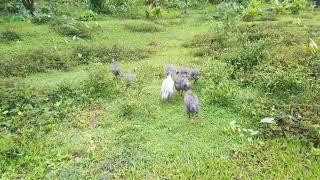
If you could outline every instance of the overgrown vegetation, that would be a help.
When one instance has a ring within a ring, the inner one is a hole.
[[[163,27],[162,27],[159,25],[151,23],[137,23],[135,24],[127,24],[125,25],[126,29],[130,30],[128,31],[137,32],[156,32],[163,31]]]
[[[71,19],[67,18],[68,19],[58,19],[55,21],[51,23],[52,28],[59,33],[66,36],[76,37],[83,38],[92,38],[93,30],[93,28],[89,27],[90,26],[82,22],[75,21]]]
[[[7,30],[1,33],[1,39],[5,41],[10,41],[19,40],[21,39],[19,34],[16,32],[11,30]]]
[[[317,115],[319,113],[312,108],[305,108],[305,102],[312,103],[313,106],[318,106],[314,95],[318,93],[318,80],[313,78],[313,68],[316,68],[313,63],[319,61],[318,57],[311,55],[315,52],[311,46],[317,42],[311,41],[308,46],[308,40],[312,35],[307,32],[300,26],[293,27],[290,23],[275,22],[265,22],[243,23],[237,26],[229,26],[226,22],[222,22],[226,24],[214,32],[218,32],[224,31],[224,33],[197,35],[184,45],[187,47],[199,47],[194,56],[218,58],[222,56],[221,60],[228,63],[232,68],[227,77],[234,79],[237,83],[233,82],[231,86],[226,83],[218,83],[205,91],[208,96],[208,103],[218,104],[238,109],[240,102],[234,102],[240,99],[235,95],[241,93],[240,89],[236,90],[237,84],[241,87],[252,88],[257,88],[260,92],[265,94],[263,98],[258,101],[254,99],[249,101],[246,108],[240,108],[243,113],[253,112],[254,117],[260,119],[264,117],[273,117],[278,125],[267,126],[263,126],[264,135],[271,136],[285,135],[289,134],[293,135],[297,133],[308,138],[318,146],[320,141],[317,134],[319,121]],[[291,8],[298,8],[291,13],[296,13],[305,7],[297,1],[290,5]],[[251,17],[257,16],[250,13],[250,9],[259,5],[253,3],[247,11]],[[254,108],[264,108],[258,111],[251,109],[252,101],[255,103]],[[293,102],[295,102],[294,107],[291,107]],[[222,19],[225,21],[231,21],[228,19]],[[267,30],[262,27],[268,26]],[[302,110],[297,107],[303,106]],[[313,62],[311,67],[309,62]],[[212,66],[211,64],[205,67]]]
[[[74,49],[73,54],[74,58],[81,64],[96,63],[110,63],[112,59],[116,59],[120,61],[133,61],[140,60],[146,58],[151,54],[151,50],[145,49],[129,49],[124,47],[120,47],[116,45],[111,46],[105,45],[101,44],[103,45],[86,46],[88,45],[81,45]]]
[[[21,1],[5,1],[0,4],[0,100],[0,175],[1,179],[168,179],[209,179],[213,177],[224,179],[315,179],[319,176],[320,118],[320,51],[319,10],[312,6],[312,2],[303,0],[285,1],[222,1],[218,0],[202,1],[189,0],[107,1],[45,1],[39,0],[31,10],[24,7]],[[165,74],[163,68],[168,64],[173,64],[177,67],[187,66],[200,69],[201,78],[196,82],[192,82],[192,90],[199,98],[201,108],[194,125],[188,121],[183,105],[183,97],[177,93],[168,101],[160,101],[159,94]],[[113,58],[123,70],[122,77],[114,77],[109,68]],[[123,77],[134,69],[137,78],[130,86],[126,86]]]
[[[66,53],[58,50],[46,48],[39,48],[37,49],[29,49],[22,53],[1,61],[0,64],[1,69],[0,70],[0,75],[8,77],[9,76],[24,76],[28,74],[40,72],[45,72],[51,69],[56,69],[65,70],[69,68],[75,63],[71,60]]]

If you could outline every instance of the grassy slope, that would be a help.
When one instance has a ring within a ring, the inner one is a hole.
[[[123,101],[124,97],[117,98],[110,102],[103,101],[87,108],[81,109],[73,115],[73,119],[69,123],[54,125],[53,130],[47,134],[41,134],[28,144],[26,150],[22,155],[3,175],[3,179],[20,178],[65,178],[69,179],[110,177],[161,178],[207,178],[216,176],[228,178],[232,177],[249,178],[309,178],[319,176],[320,163],[317,158],[310,155],[305,144],[299,140],[295,139],[258,140],[248,141],[246,136],[242,136],[238,133],[233,133],[229,128],[229,122],[235,120],[242,125],[248,124],[250,120],[226,109],[201,103],[202,111],[195,126],[189,123],[183,109],[182,98],[176,94],[172,101],[164,103],[159,101],[159,94],[162,78],[157,76],[151,77],[145,76],[141,99],[149,104],[154,109],[151,114],[141,112],[138,116],[124,117],[119,116],[119,104]],[[151,69],[162,75],[164,65],[168,63],[194,66],[201,65],[201,60],[192,56],[189,49],[185,49],[181,45],[186,40],[199,33],[209,31],[209,22],[203,20],[196,12],[181,23],[166,27],[166,31],[155,33],[133,33],[126,30],[124,24],[142,20],[121,20],[113,18],[107,18],[98,22],[103,29],[90,43],[99,43],[118,44],[131,47],[145,47],[152,41],[157,41],[160,45],[155,48],[157,52],[151,57],[142,61],[121,63],[125,68],[138,67],[138,78],[144,79],[143,74],[147,69]],[[41,32],[41,35],[28,37],[20,43],[13,43],[5,45],[0,48],[0,53],[18,51],[26,47],[45,46],[52,47],[58,44],[62,48],[81,43],[89,43],[81,40],[74,43],[70,38],[62,37],[48,30],[46,26],[35,26],[28,23],[18,23],[14,25],[8,23],[3,27],[16,28],[23,32]],[[87,71],[95,65],[86,65],[67,72],[54,71],[49,73],[31,75],[23,80],[34,86],[51,88],[62,82],[77,84],[88,76]],[[193,86],[202,103],[204,98],[201,94],[201,79],[198,85]],[[130,100],[134,100],[139,97],[133,96]],[[132,89],[134,95],[137,89]]]

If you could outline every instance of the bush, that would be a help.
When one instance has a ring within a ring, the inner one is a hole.
[[[218,55],[224,52],[227,48],[231,48],[231,47],[236,44],[234,43],[232,38],[229,38],[228,34],[224,33],[204,33],[206,34],[195,35],[192,39],[188,41],[183,44],[184,47],[200,47],[194,50],[194,56],[201,56],[199,57],[206,56],[213,56]]]
[[[136,115],[137,111],[138,110],[139,110],[141,104],[138,103],[136,99],[130,98],[130,96],[125,96],[120,103],[120,116],[123,116],[129,118],[135,117],[133,116]]]
[[[300,11],[306,8],[308,2],[306,1],[308,0],[293,0],[293,2],[289,4],[289,5],[288,9],[290,10],[292,14],[299,14]]]
[[[186,41],[183,45],[185,47],[198,47],[206,45],[209,46],[213,40],[214,40],[216,36],[215,37],[214,33],[207,33],[203,34],[200,34],[193,36],[194,37],[190,40]]]
[[[125,28],[132,32],[158,32],[163,31],[163,27],[159,25],[157,25],[153,23],[148,23],[144,22],[142,23],[135,23],[127,24],[126,23]]]
[[[279,1],[274,1],[273,6],[273,8],[277,14],[285,14],[286,11],[289,5],[288,1],[284,1],[280,3]]]
[[[5,40],[6,41],[12,41],[19,40],[21,39],[19,34],[16,32],[12,30],[7,30],[1,33],[1,39]]]
[[[71,37],[75,36],[81,38],[91,38],[93,29],[88,26],[88,25],[81,22],[78,22],[71,19],[62,19],[64,20],[58,19],[51,24],[54,29],[54,30],[63,35],[67,36],[71,36]]]
[[[2,101],[1,106],[1,110],[0,119],[5,121],[0,122],[8,128],[11,132],[15,132],[21,130],[21,128],[26,126],[30,128],[30,132],[34,130],[38,127],[42,127],[43,128],[46,124],[55,123],[65,119],[75,106],[81,101],[85,100],[75,89],[67,85],[60,85],[53,90],[48,90],[44,92],[40,92],[16,79],[8,79],[0,82],[0,97]]]
[[[247,8],[243,10],[242,15],[243,20],[246,21],[251,21],[258,15],[262,13],[261,7],[260,9],[261,3],[259,1],[255,0],[253,0],[247,7]]]
[[[202,73],[203,79],[209,80],[208,81],[209,83],[213,82],[214,86],[215,84],[219,84],[221,82],[230,80],[234,70],[232,66],[227,63],[223,62],[219,62],[218,60],[211,59],[213,60],[209,60],[204,63],[202,68],[201,68],[204,73]]]
[[[81,64],[95,63],[99,62],[100,63],[110,63],[112,59],[115,59],[120,61],[124,60],[129,61],[139,60],[148,57],[151,53],[150,51],[143,49],[130,49],[113,45],[115,46],[100,45],[92,46],[80,45],[82,46],[78,46],[73,52],[73,55],[76,60]]]
[[[32,15],[31,21],[32,23],[40,25],[40,24],[44,24],[49,23],[52,19],[52,17],[50,15],[46,14],[40,14],[39,13],[35,14],[33,17]]]
[[[288,68],[289,69],[282,67],[274,67],[270,65],[268,66],[270,67],[264,66],[261,67],[262,70],[257,72],[257,77],[255,78],[256,84],[267,92],[272,94],[283,95],[287,95],[296,94],[302,92],[304,88],[305,84],[305,76],[306,76],[302,67],[300,68],[296,67]]]
[[[161,7],[157,6],[155,7],[149,7],[146,11],[145,13],[147,18],[159,18],[163,16],[163,11]]]
[[[268,60],[270,56],[268,51],[265,49],[267,41],[263,40],[259,40],[258,42],[254,43],[247,43],[243,49],[239,52],[232,53],[226,57],[225,58],[226,61],[232,65],[233,65],[236,70],[243,70],[245,71],[253,69],[255,66],[262,62],[264,62]]]
[[[85,11],[85,13],[81,14],[78,19],[78,20],[83,21],[91,21],[96,20],[96,15],[93,11],[89,10],[90,11]]]
[[[22,156],[24,151],[29,147],[28,144],[33,139],[43,135],[49,133],[55,125],[68,120],[71,119],[71,115],[83,102],[87,103],[87,99],[81,95],[77,88],[74,88],[69,85],[59,85],[53,90],[46,90],[41,92],[37,89],[32,88],[28,85],[24,84],[20,79],[13,78],[13,79],[0,80],[0,96],[1,100],[0,107],[1,111],[0,116],[0,126],[2,135],[8,135],[12,137],[10,146],[1,147],[0,155],[1,159],[0,161],[1,165],[5,164],[9,166]],[[5,172],[6,166],[0,167],[0,171]],[[1,138],[0,142],[3,146],[3,138]],[[11,141],[7,138],[7,142]]]
[[[110,12],[111,14],[124,13],[129,11],[130,9],[130,1],[128,0],[111,0],[107,3],[106,8],[107,12]]]
[[[28,74],[40,72],[45,72],[50,69],[58,69],[65,70],[72,66],[74,63],[70,60],[68,56],[58,51],[52,50],[48,48],[40,48],[36,49],[30,49],[26,52],[18,54],[11,58],[8,58],[0,62],[0,75],[8,77],[9,76],[24,76]]]
[[[113,80],[109,75],[108,71],[110,71],[110,70],[100,65],[97,65],[89,74],[89,79],[84,82],[83,83],[83,89],[89,97],[94,98],[109,98],[109,99],[114,97],[118,94],[120,93],[120,84]]]
[[[216,84],[209,85],[205,88],[203,93],[205,96],[205,100],[207,104],[213,105],[217,105],[227,107],[234,107],[236,102],[236,96],[239,90],[239,89],[235,84],[234,82],[226,81],[221,81],[220,83]]]

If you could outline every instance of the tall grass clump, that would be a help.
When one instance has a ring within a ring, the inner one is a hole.
[[[85,45],[81,45],[75,48],[73,52],[73,55],[76,60],[81,64],[96,63],[110,63],[112,59],[116,59],[120,61],[124,60],[129,61],[133,61],[143,59],[147,57],[151,54],[151,51],[147,49],[131,49],[126,47],[122,47],[115,45],[111,46],[102,44],[98,45],[95,45],[91,46]]]
[[[84,81],[82,85],[83,91],[90,97],[95,99],[100,98],[106,98],[111,99],[119,94],[121,90],[121,84],[120,84],[112,79],[111,73],[108,73],[109,69],[109,68],[104,67],[101,65],[95,65],[94,69],[90,71],[88,80]]]
[[[264,40],[259,40],[258,42],[245,44],[241,51],[229,54],[226,58],[226,62],[227,62],[234,66],[235,69],[240,70],[240,69],[245,71],[253,69],[254,67],[260,63],[263,63],[267,61],[270,57],[269,53],[266,48],[267,42]]]
[[[20,40],[21,38],[19,34],[20,33],[15,32],[17,31],[11,30],[7,30],[3,32],[2,32],[0,37],[2,37],[0,38],[4,41],[11,41]]]
[[[143,22],[141,23],[133,23],[127,24],[126,23],[125,28],[128,30],[132,32],[143,32],[145,33],[150,32],[150,33],[154,32],[158,32],[163,31],[164,28],[162,26],[152,23]]]
[[[45,72],[51,69],[64,70],[68,69],[75,64],[73,62],[68,55],[63,52],[56,50],[48,48],[37,48],[33,49],[29,49],[21,53],[17,54],[0,61],[1,70],[0,68],[0,75],[5,77],[14,76],[24,76],[28,74],[36,73],[41,72]]]
[[[76,21],[68,18],[60,19],[59,18],[51,22],[51,27],[57,32],[62,35],[67,36],[73,37],[75,36],[81,38],[92,38],[94,29],[90,27],[86,24],[85,23]]]

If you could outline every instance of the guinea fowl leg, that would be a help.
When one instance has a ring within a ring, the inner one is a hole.
[[[194,118],[191,118],[191,121],[192,125],[196,125],[195,124]]]

